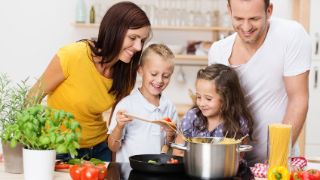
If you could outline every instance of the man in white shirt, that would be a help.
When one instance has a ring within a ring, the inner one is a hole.
[[[300,24],[293,21],[271,18],[273,7],[269,0],[228,0],[228,9],[232,19],[233,28],[237,32],[228,37],[213,44],[209,52],[209,64],[216,63],[220,63],[234,67],[238,74],[245,93],[248,105],[254,117],[253,142],[254,150],[246,155],[249,165],[267,160],[267,148],[268,124],[275,123],[283,123],[292,125],[292,140],[294,145],[297,139],[305,121],[308,108],[308,78],[311,60],[311,42],[308,35]]]

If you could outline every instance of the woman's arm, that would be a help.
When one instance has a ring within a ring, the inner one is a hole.
[[[30,90],[27,96],[28,102],[32,104],[37,103],[41,103],[42,99],[49,93],[55,90],[65,79],[65,77],[61,66],[59,56],[55,55],[49,64],[39,80],[36,82]]]

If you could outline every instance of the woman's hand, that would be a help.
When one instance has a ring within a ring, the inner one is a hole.
[[[127,112],[124,110],[119,110],[116,115],[116,119],[118,128],[123,129],[127,123],[131,122],[132,120],[132,118],[130,118],[124,114]]]

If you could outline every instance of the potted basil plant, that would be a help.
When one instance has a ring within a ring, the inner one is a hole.
[[[49,180],[53,179],[53,175],[56,155],[56,153],[70,153],[73,157],[77,155],[76,149],[80,148],[78,141],[80,134],[80,126],[78,122],[74,120],[74,116],[70,113],[60,110],[53,109],[44,105],[36,104],[25,109],[18,113],[17,116],[16,123],[6,127],[4,131],[5,135],[7,133],[11,135],[11,141],[19,141],[24,145],[23,154],[23,160],[24,176],[25,180]]]

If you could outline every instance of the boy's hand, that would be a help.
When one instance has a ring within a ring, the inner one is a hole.
[[[162,127],[166,133],[166,138],[167,142],[173,142],[176,134],[176,132],[171,128],[167,125],[163,126]],[[176,124],[174,122],[171,123]]]
[[[124,110],[119,110],[116,115],[117,126],[122,129],[123,129],[126,124],[132,121],[132,118],[129,117],[125,115],[126,111]]]

